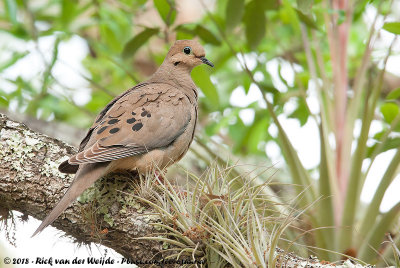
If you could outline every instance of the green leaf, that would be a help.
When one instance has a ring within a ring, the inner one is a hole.
[[[0,106],[4,107],[8,107],[9,103],[9,100],[3,95],[5,95],[4,92],[3,93],[0,89]]]
[[[387,15],[392,13],[393,11],[393,6],[391,1],[378,1],[381,2],[380,6],[378,11],[380,11],[379,13],[384,16],[388,16]],[[370,4],[371,3],[374,1],[379,2],[375,0],[370,0]]]
[[[252,81],[248,75],[243,75],[242,77],[241,84],[244,88],[246,94],[248,94],[250,87],[252,83]]]
[[[266,20],[263,0],[254,0],[246,5],[244,17],[245,29],[248,46],[253,50],[255,50],[262,40],[265,35],[266,31]]]
[[[221,43],[220,41],[214,34],[204,27],[200,25],[197,25],[195,32],[204,42],[209,43],[215,45],[220,45]]]
[[[16,24],[10,32],[13,35],[18,38],[26,40],[26,41],[31,40],[32,40],[29,32],[25,26],[26,25],[20,24]]]
[[[232,29],[238,24],[239,24],[243,16],[244,10],[244,0],[228,0],[226,7],[226,25],[227,29]]]
[[[269,124],[269,118],[259,118],[259,120],[255,120],[254,124],[250,127],[248,132],[247,143],[248,149],[250,153],[255,153],[260,152],[258,146],[260,142],[266,139],[267,135],[267,131]]]
[[[299,10],[297,9],[294,10],[296,11],[298,18],[299,16],[300,21],[311,28],[318,30],[319,30],[317,25],[316,23],[311,16],[312,15],[306,15]]]
[[[113,25],[105,22],[102,22],[100,26],[100,33],[103,40],[112,51],[116,52],[120,51],[121,47],[120,41],[117,36],[116,33],[113,29]]]
[[[189,23],[185,24],[181,24],[175,27],[174,31],[179,31],[195,35],[195,30],[197,26],[197,24],[193,23]]]
[[[382,153],[392,149],[396,149],[400,147],[400,138],[388,138],[384,143],[381,150],[380,149],[379,153]],[[368,146],[367,155],[368,158],[372,156],[372,154],[379,143],[375,143],[373,146],[369,147]]]
[[[26,56],[26,55],[30,53],[26,51],[27,52],[15,52],[13,53],[11,58],[4,63],[0,63],[0,71],[2,71],[13,65],[19,60]]]
[[[248,131],[248,127],[246,127],[241,119],[238,115],[239,110],[235,111],[236,123],[228,126],[230,136],[234,142],[233,151],[235,153],[242,153],[246,154],[247,153],[247,149],[245,146],[244,138]]]
[[[139,48],[151,38],[151,37],[159,32],[159,28],[146,28],[146,29],[138,34],[130,40],[128,41],[123,50],[122,55],[124,57],[130,57],[134,55]]]
[[[263,3],[264,9],[267,10],[274,10],[278,9],[279,5],[279,2],[281,1],[271,0],[264,0]]]
[[[397,115],[399,113],[399,109],[398,105],[394,103],[389,102],[384,104],[383,104],[380,109],[383,115],[386,122],[391,123]]]
[[[74,16],[76,9],[77,5],[78,7],[78,2],[75,0],[63,0],[62,3],[61,21],[63,25],[68,25]]]
[[[217,36],[203,26],[199,24],[196,24],[190,23],[188,24],[183,24],[176,27],[175,30],[181,36],[188,36],[188,38],[192,38],[193,36],[197,36],[201,38],[204,42],[209,43],[215,45],[219,45],[222,43],[221,42]]]
[[[264,81],[263,81],[259,83],[260,89],[264,92],[272,93],[275,94],[279,94],[279,91],[271,84],[273,83],[268,83]]]
[[[297,105],[298,104],[297,108],[287,117],[291,118],[295,118],[299,120],[301,126],[304,126],[306,123],[308,119],[309,115],[304,99],[298,99]]]
[[[211,105],[215,108],[219,106],[219,98],[218,93],[214,85],[211,81],[209,72],[206,70],[206,66],[198,67],[193,70],[192,73],[192,78],[195,83],[202,91],[209,101]]]
[[[386,100],[390,100],[399,99],[400,97],[400,88],[398,88],[392,91],[387,95]]]
[[[391,33],[395,34],[400,35],[400,22],[387,22],[389,23],[385,23],[382,28],[383,29]]]
[[[177,31],[176,34],[176,39],[179,40],[187,39],[191,39],[196,35],[185,32],[181,31]]]
[[[312,6],[314,2],[314,0],[297,0],[297,6],[299,10],[300,11],[305,14],[309,14]]]
[[[180,39],[191,39],[196,35],[195,33],[196,25],[194,24],[183,24],[176,26],[174,30],[177,34],[177,37],[175,37],[179,40]]]
[[[16,25],[17,23],[17,18],[16,20],[17,14],[17,5],[15,0],[4,0],[5,4],[6,10],[7,15],[13,25]]]
[[[358,21],[359,18],[364,14],[366,7],[369,2],[369,0],[360,0],[362,1],[358,1],[357,5],[354,5],[353,18],[353,22]]]
[[[171,0],[154,0],[154,4],[161,18],[162,18],[166,25],[171,25],[174,23],[176,16],[176,14],[175,1]]]

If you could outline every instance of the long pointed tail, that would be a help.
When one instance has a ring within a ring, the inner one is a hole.
[[[88,188],[98,179],[106,173],[109,162],[103,163],[85,164],[81,166],[76,174],[74,179],[70,187],[62,198],[56,206],[44,220],[41,224],[33,234],[32,237],[40,232],[49,225],[53,223],[56,218],[80,195]]]

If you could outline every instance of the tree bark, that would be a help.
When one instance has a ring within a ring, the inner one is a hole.
[[[80,197],[80,202],[74,202],[52,225],[74,238],[75,242],[88,244],[92,242],[98,243],[113,249],[121,255],[134,261],[143,262],[166,258],[170,252],[163,250],[163,244],[157,241],[138,238],[163,234],[161,229],[155,227],[151,224],[161,221],[157,212],[150,207],[135,201],[130,194],[134,193],[131,182],[137,180],[135,174],[113,174],[98,181]],[[57,168],[60,163],[76,152],[74,148],[63,142],[31,130],[23,124],[10,120],[4,115],[0,113],[0,218],[13,213],[9,211],[16,210],[41,220],[45,218],[65,192],[71,183],[74,176],[60,173]],[[334,267],[321,264],[316,258],[305,259],[277,248],[275,252],[277,256],[277,267]],[[349,262],[342,267],[363,267]]]

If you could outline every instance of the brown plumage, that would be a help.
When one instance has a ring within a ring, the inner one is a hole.
[[[193,139],[197,116],[197,89],[190,76],[190,72],[194,67],[203,63],[213,66],[205,57],[204,48],[194,40],[178,40],[170,49],[163,63],[150,79],[133,87],[112,100],[100,113],[80,145],[78,153],[60,165],[59,170],[65,173],[76,173],[74,180],[64,196],[41,224],[32,236],[40,232],[54,221],[73,201],[97,180],[106,174],[118,170],[136,170],[140,173],[144,174],[156,167],[163,169],[180,160],[187,151]]]

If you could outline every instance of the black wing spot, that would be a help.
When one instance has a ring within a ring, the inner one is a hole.
[[[100,128],[97,132],[97,134],[100,134],[105,131],[108,127],[109,126],[107,126]]]
[[[119,119],[112,119],[108,121],[108,124],[114,124],[120,121]]]
[[[142,117],[146,116],[148,113],[147,111],[143,111],[141,114]]]
[[[132,124],[137,121],[136,120],[135,118],[129,118],[131,119],[127,119],[127,123],[130,124]]]
[[[142,123],[138,123],[134,125],[133,124],[132,129],[134,131],[139,131],[143,126],[143,124]]]
[[[130,93],[134,90],[138,89],[147,85],[149,85],[146,83],[141,83],[130,89],[126,91],[118,97],[113,100],[109,103],[108,103],[106,107],[104,108],[103,109],[98,116],[98,118],[96,121],[96,123],[100,122],[105,116],[106,114],[115,103],[123,97]],[[89,137],[90,139],[90,136]]]
[[[115,116],[109,115],[108,118],[116,118],[120,117],[123,113],[120,114]]]
[[[151,117],[151,114],[149,113],[148,112],[147,117]]]
[[[136,115],[136,113],[134,112],[132,112],[132,115]]]
[[[111,134],[113,134],[119,131],[121,129],[117,128],[113,128],[108,132]]]

